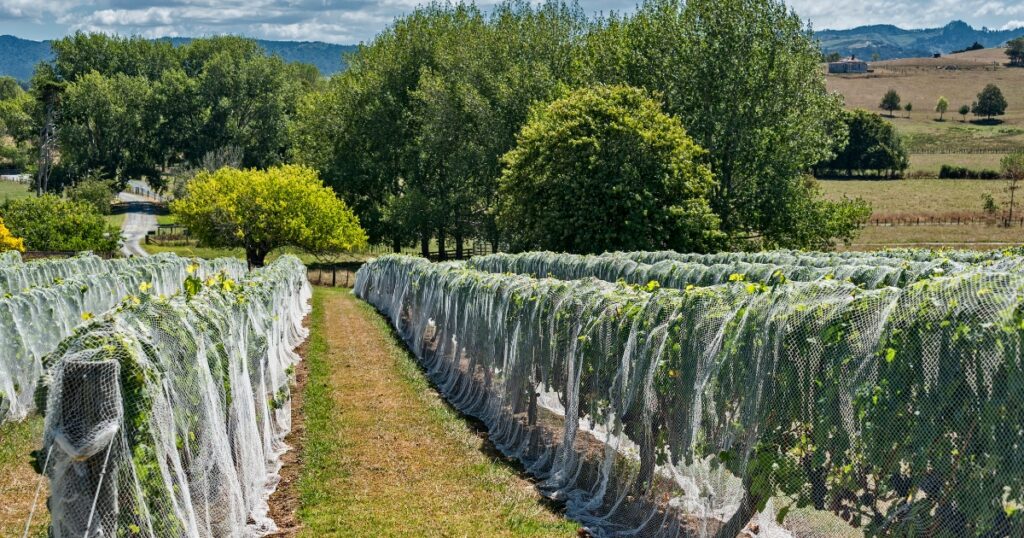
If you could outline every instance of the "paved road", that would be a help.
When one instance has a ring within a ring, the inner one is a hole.
[[[147,252],[141,247],[140,243],[145,237],[148,232],[157,228],[157,220],[155,214],[155,209],[150,198],[134,194],[123,192],[118,195],[120,200],[128,205],[128,210],[122,225],[122,234],[124,241],[121,251],[127,256],[148,256]]]

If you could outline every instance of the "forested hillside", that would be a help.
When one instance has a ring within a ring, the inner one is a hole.
[[[962,21],[954,21],[941,28],[915,29],[905,29],[890,25],[877,25],[863,26],[845,30],[821,30],[814,35],[819,39],[824,53],[837,53],[842,56],[854,55],[867,60],[876,59],[880,60],[931,56],[936,53],[945,54],[968,48],[977,43],[987,48],[999,46],[1016,37],[1024,35],[1024,28],[1005,30],[976,29]]]
[[[286,62],[299,62],[315,65],[322,74],[327,75],[343,70],[345,66],[344,55],[355,50],[356,45],[340,45],[321,42],[303,42],[255,40],[268,54],[280,56]],[[26,81],[31,78],[34,66],[41,61],[50,60],[54,57],[50,47],[51,41],[35,41],[2,34],[0,38],[0,76],[11,76],[21,81]],[[176,47],[192,42],[194,38],[169,38]]]

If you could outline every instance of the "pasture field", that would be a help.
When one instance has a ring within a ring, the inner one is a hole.
[[[965,215],[976,215],[982,213],[982,195],[989,192],[999,201],[1004,193],[1005,181],[995,180],[905,179],[901,180],[819,180],[825,196],[829,199],[862,198],[872,204],[873,212],[872,218]]]
[[[10,199],[11,200],[25,198],[32,196],[33,192],[29,188],[28,184],[4,180],[0,180],[0,202]]]
[[[827,75],[828,88],[843,95],[847,108],[858,108],[881,113],[879,103],[886,90],[894,89],[901,95],[901,104],[913,103],[912,113],[896,112],[894,117],[885,116],[903,136],[911,159],[911,171],[937,171],[942,164],[970,167],[997,168],[999,159],[1002,155],[1024,147],[1024,69],[1007,67],[1003,49],[993,48],[950,55],[940,58],[918,58],[873,62],[869,65],[875,72],[862,75]],[[1008,103],[1006,115],[998,117],[998,123],[986,124],[968,113],[966,121],[957,112],[961,105],[970,105],[981,90],[990,82],[1000,87]],[[946,97],[950,107],[940,122],[934,108],[940,96]]]
[[[873,180],[819,180],[826,199],[862,198],[871,203],[873,210],[872,219],[947,219],[959,217],[978,217],[982,215],[982,194],[989,193],[999,202],[1006,198],[1005,181],[991,180],[908,179],[887,181]],[[842,248],[853,250],[875,250],[891,247],[904,247],[997,248],[1024,242],[1024,229],[1018,226],[1007,228],[992,224],[979,222],[970,224],[954,225],[944,224],[884,226],[866,225],[852,244]]]

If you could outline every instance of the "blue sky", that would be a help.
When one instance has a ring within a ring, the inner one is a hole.
[[[0,0],[0,33],[35,39],[54,38],[78,30],[149,36],[196,36],[229,33],[276,40],[314,40],[345,44],[368,40],[396,17],[410,10],[423,0],[142,0]],[[977,27],[985,26],[996,29],[1024,26],[1024,0],[790,0],[789,4],[805,19],[810,20],[816,29],[847,28],[863,24],[887,23],[909,28],[941,26],[954,19],[961,19]],[[629,10],[636,4],[635,0],[582,1],[583,7],[589,11]],[[486,8],[490,2],[479,0],[478,4]]]

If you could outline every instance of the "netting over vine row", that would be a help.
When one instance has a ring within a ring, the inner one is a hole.
[[[289,380],[299,356],[293,351],[308,335],[302,324],[311,294],[304,267],[296,257],[285,256],[237,281],[222,275],[186,284],[186,292],[167,299],[142,293],[76,330],[49,359],[47,382],[38,393],[46,408],[45,442],[37,460],[50,480],[51,535],[55,538],[125,536],[211,538],[259,535],[275,529],[268,515],[267,498],[276,485],[284,437],[291,427]]]
[[[0,252],[0,267],[21,263],[22,259],[20,253],[17,251],[11,250]]]
[[[50,352],[86,318],[102,313],[118,304],[124,296],[138,292],[140,286],[152,287],[151,293],[170,295],[178,292],[190,269],[201,277],[225,271],[235,279],[244,274],[247,266],[240,259],[228,258],[211,261],[191,260],[171,254],[161,254],[156,256],[105,261],[93,256],[85,256],[58,261],[33,262],[0,269],[0,282],[36,283],[30,287],[10,291],[0,298],[0,421],[23,419],[32,409],[32,394],[41,373],[41,359]]]
[[[389,255],[364,265],[357,274],[356,293],[386,314],[438,386],[455,407],[484,421],[496,446],[540,479],[541,492],[566,502],[568,515],[586,524],[596,536],[736,536],[770,500],[783,516],[793,505],[804,507],[789,519],[824,513],[864,529],[865,535],[932,536],[1024,536],[1024,413],[1024,275],[981,266],[895,288],[864,289],[842,281],[788,282],[772,286],[747,282],[655,291],[593,279],[561,280],[473,271],[460,264],[432,264],[420,259]]]
[[[942,260],[924,262],[906,261],[897,265],[874,265],[859,263],[855,260],[826,265],[773,263],[736,261],[727,263],[686,262],[666,259],[649,264],[633,260],[640,255],[625,254],[577,255],[548,252],[532,252],[520,254],[496,254],[471,258],[467,263],[468,267],[487,272],[508,272],[563,279],[575,279],[593,277],[613,282],[620,280],[633,284],[647,284],[653,281],[664,287],[708,286],[736,280],[773,284],[786,281],[845,280],[866,288],[900,286],[933,276],[960,272],[969,265]]]

